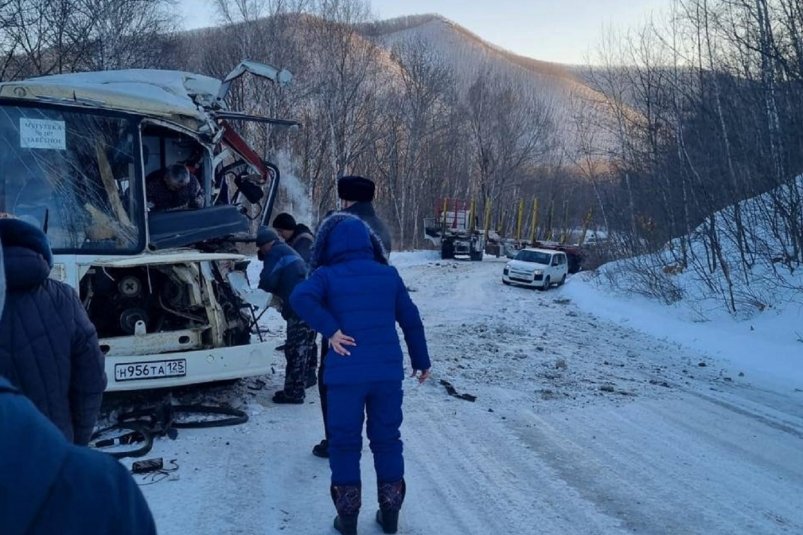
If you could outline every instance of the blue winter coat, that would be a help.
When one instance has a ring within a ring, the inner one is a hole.
[[[313,265],[318,266],[308,279],[297,286],[290,298],[291,304],[300,317],[314,329],[329,339],[338,329],[355,339],[356,346],[349,348],[350,356],[340,356],[330,348],[326,360],[324,384],[350,384],[363,382],[400,380],[404,377],[403,356],[396,330],[396,322],[402,327],[413,368],[420,370],[431,368],[423,325],[417,308],[413,303],[398,272],[386,264],[379,240],[359,218],[345,213],[336,213],[321,223],[313,253]]]
[[[260,275],[259,288],[277,296],[282,299],[282,316],[286,320],[296,317],[290,302],[290,295],[297,284],[305,279],[307,271],[305,263],[298,253],[285,243],[276,242],[263,260],[263,269]]]
[[[80,444],[88,443],[99,411],[106,380],[104,369],[104,356],[100,349],[96,331],[74,289],[63,283],[48,278],[52,263],[52,256],[46,237],[37,227],[16,219],[0,219],[0,238],[2,242],[7,290],[5,307],[0,318],[0,373],[25,394],[63,433],[68,440]]]
[[[69,444],[55,427],[29,401],[0,376],[0,533],[6,535],[85,534],[148,535],[156,533],[154,521],[140,490],[125,468],[111,456],[82,447]]]

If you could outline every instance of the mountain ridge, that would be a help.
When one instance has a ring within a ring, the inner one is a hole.
[[[482,38],[467,28],[439,14],[423,14],[406,16],[360,25],[357,30],[366,38],[388,50],[399,44],[409,41],[425,44],[438,54],[454,71],[460,87],[465,91],[482,74],[490,74],[505,78],[516,85],[519,90],[531,92],[553,111],[556,132],[569,152],[576,152],[579,144],[574,118],[580,113],[594,116],[585,123],[597,125],[606,120],[606,114],[596,104],[605,101],[605,97],[588,84],[581,76],[578,67],[540,60],[511,52]],[[598,140],[609,139],[604,145],[611,146],[610,136],[600,129]]]

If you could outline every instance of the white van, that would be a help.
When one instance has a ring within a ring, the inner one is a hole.
[[[526,248],[519,251],[513,259],[507,263],[503,271],[503,283],[507,285],[513,284],[546,290],[553,284],[564,285],[568,271],[568,266],[566,254],[560,251],[546,249]]]

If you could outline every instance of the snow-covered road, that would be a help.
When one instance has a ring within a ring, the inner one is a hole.
[[[406,384],[403,434],[409,493],[402,512],[400,533],[453,535],[508,533],[588,534],[647,533],[744,534],[803,533],[803,392],[763,390],[709,358],[603,320],[578,308],[567,296],[571,284],[544,293],[501,285],[501,262],[439,261],[420,254],[394,257],[424,318],[434,366],[433,380],[420,386],[411,379]],[[301,534],[330,533],[334,511],[328,496],[328,464],[309,452],[322,435],[317,392],[310,389],[307,405],[275,406],[269,397],[282,381],[282,361],[276,356],[276,374],[235,385],[199,388],[196,396],[247,404],[252,420],[239,427],[181,431],[177,440],[159,439],[150,455],[176,460],[180,468],[173,477],[143,487],[162,534],[278,533]],[[363,509],[359,533],[382,533],[374,521],[375,481],[367,442],[363,459]],[[439,380],[449,380],[459,392],[477,395],[475,403],[449,396]]]

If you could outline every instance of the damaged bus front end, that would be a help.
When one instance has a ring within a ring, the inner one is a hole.
[[[247,294],[250,290],[246,274],[249,257],[244,255],[258,225],[268,222],[279,181],[278,168],[260,158],[234,130],[228,120],[261,120],[287,126],[296,123],[244,116],[226,109],[225,97],[232,80],[246,71],[282,84],[290,80],[289,72],[245,61],[224,80],[177,71],[133,70],[58,75],[0,84],[0,211],[31,222],[46,231],[55,258],[51,277],[74,286],[97,330],[105,357],[109,391],[175,386],[258,375],[269,372],[274,349],[251,334],[259,332]],[[200,208],[156,209],[145,184],[164,169],[174,164],[183,164],[199,183],[203,198]]]

